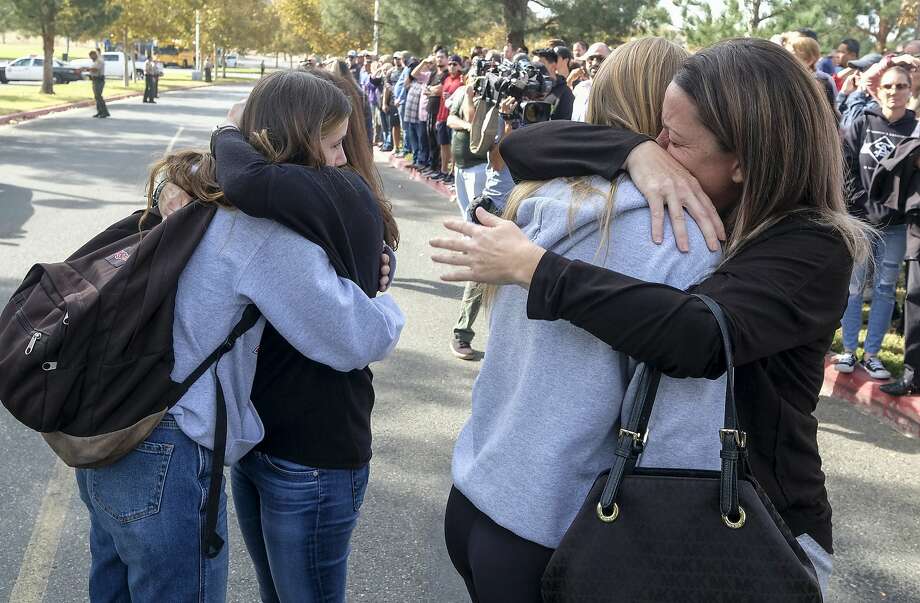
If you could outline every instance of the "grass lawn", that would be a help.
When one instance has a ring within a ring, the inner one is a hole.
[[[85,100],[91,100],[93,96],[90,81],[84,80],[67,84],[54,86],[55,95],[44,95],[39,92],[40,88],[39,83],[16,83],[0,85],[0,115],[4,115]],[[209,85],[202,81],[191,81],[191,71],[170,72],[160,79],[160,91],[167,91],[173,89],[199,87]],[[107,80],[104,93],[106,98],[120,96],[133,91],[142,92],[145,84],[141,81],[133,82],[125,89],[122,80]],[[253,79],[228,77],[215,80],[217,84],[244,83],[254,83]]]
[[[11,61],[26,56],[32,55],[43,56],[43,49],[41,41],[37,40],[31,43],[23,41],[16,41],[13,35],[7,34],[7,44],[0,44],[0,62]],[[71,42],[69,50],[69,57],[71,60],[77,58],[86,58],[89,51],[93,49],[93,45],[89,43],[79,43]],[[60,39],[55,41],[54,56],[60,60],[67,47]]]

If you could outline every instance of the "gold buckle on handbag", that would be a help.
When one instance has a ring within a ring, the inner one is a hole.
[[[746,440],[747,436],[745,432],[734,429],[723,429],[725,428],[719,430],[720,440],[727,434],[733,435],[735,441],[738,447],[742,449],[746,448]]]
[[[641,441],[641,446],[644,447],[647,442],[648,436],[648,429],[644,434],[636,432],[621,428],[619,431],[619,437],[630,437],[634,440],[634,445],[638,445]]]

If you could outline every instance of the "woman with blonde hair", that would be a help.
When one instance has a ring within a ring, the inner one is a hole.
[[[457,440],[452,465],[454,484],[446,509],[445,536],[452,563],[464,579],[473,601],[540,601],[540,579],[549,558],[578,511],[598,474],[612,462],[622,403],[636,366],[628,358],[570,323],[537,323],[526,319],[526,291],[505,286],[493,294],[489,345],[473,391],[472,414]],[[716,264],[720,255],[706,250],[701,232],[690,222],[692,252],[683,255],[672,242],[657,246],[646,237],[652,223],[647,203],[626,175],[612,181],[594,176],[519,185],[511,194],[504,216],[515,221],[533,241],[573,260],[579,260],[681,289],[700,281]],[[668,84],[686,57],[686,52],[662,38],[649,38],[622,45],[602,65],[596,77],[588,108],[588,120],[600,128],[615,125],[652,137],[661,129],[661,104]],[[724,383],[720,381],[663,379],[650,430],[657,434],[642,459],[645,465],[707,469],[718,456],[718,441],[710,436],[719,426]],[[693,409],[679,407],[680,400],[698,400]]]
[[[796,32],[787,33],[782,45],[797,58],[810,72],[814,73],[815,79],[827,98],[832,109],[836,112],[836,101],[837,89],[832,77],[822,71],[817,70],[816,66],[821,57],[821,51],[819,43],[814,39]]]

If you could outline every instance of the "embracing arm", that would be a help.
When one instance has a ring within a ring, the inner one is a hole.
[[[321,248],[288,230],[279,229],[254,257],[238,284],[239,292],[253,301],[267,319],[289,343],[305,356],[342,372],[363,368],[371,363],[384,359],[395,347],[406,319],[390,295],[369,298],[354,282],[338,276]]]
[[[297,165],[271,163],[244,139],[240,131],[228,127],[216,133],[212,142],[217,166],[217,179],[227,201],[245,213],[254,217],[273,219],[304,235],[325,225],[339,223],[338,205],[347,206],[370,194],[369,189],[360,176],[351,171],[328,168],[315,169]]]
[[[725,370],[718,325],[703,303],[688,293],[666,285],[645,282],[605,269],[547,252],[542,258],[530,284],[527,313],[530,319],[569,320],[618,350],[659,367],[666,374],[677,377],[715,377]],[[851,263],[846,249],[837,236],[810,228],[793,228],[742,250],[693,290],[716,299],[728,318],[738,366],[820,338],[836,329],[845,303]]]
[[[611,180],[623,169],[629,154],[636,146],[651,139],[646,136],[621,129],[562,120],[531,125],[517,130],[502,140],[500,147],[501,154],[516,181],[531,180],[547,180],[560,177],[599,175]]]

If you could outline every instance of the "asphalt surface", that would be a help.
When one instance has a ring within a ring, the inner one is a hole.
[[[467,601],[462,583],[452,569],[443,544],[443,509],[450,486],[450,458],[453,442],[469,412],[470,390],[479,363],[458,361],[447,352],[450,329],[457,316],[462,287],[440,282],[425,242],[440,231],[440,221],[457,213],[456,206],[418,182],[410,181],[382,161],[378,164],[402,230],[397,279],[392,292],[409,318],[398,348],[391,358],[375,367],[377,400],[374,416],[374,457],[369,488],[354,538],[349,577],[349,600],[378,602]],[[168,147],[206,147],[210,130],[246,88],[218,87],[164,94],[157,105],[143,105],[139,98],[111,104],[112,119],[91,119],[92,109],[75,110],[0,129],[0,298],[5,302],[33,262],[60,260],[100,230],[142,205],[147,166]],[[819,408],[819,436],[835,518],[836,554],[830,601],[920,601],[920,445],[844,402],[824,398]],[[87,514],[70,479],[53,478],[62,473],[43,441],[0,410],[0,592],[0,601],[85,601],[89,562]],[[228,599],[239,603],[259,600],[254,575],[230,509],[231,570]]]

